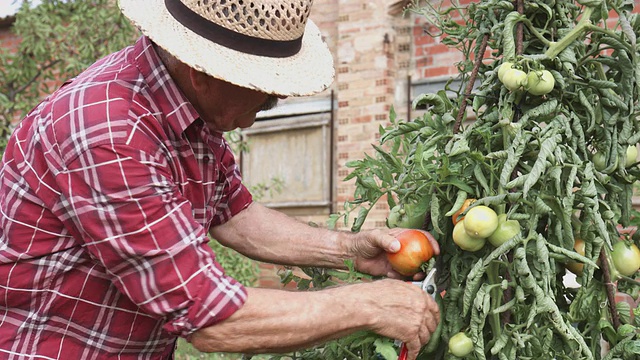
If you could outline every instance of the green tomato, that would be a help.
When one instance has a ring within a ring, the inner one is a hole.
[[[395,227],[411,229],[421,229],[424,223],[426,211],[418,212],[417,210],[417,206],[409,204],[405,205],[398,204],[391,209],[387,219],[387,225],[390,229]]]
[[[606,167],[606,159],[605,155],[601,152],[595,152],[597,153],[593,154],[592,161],[596,170],[601,171],[603,171]]]
[[[542,70],[540,71],[533,71],[528,73],[526,83],[526,90],[533,95],[544,95],[548,93],[553,90],[555,84],[555,80],[552,74],[547,70]]]
[[[498,77],[501,82],[503,81],[504,75],[505,74],[507,70],[511,69],[513,67],[513,63],[506,61],[499,66],[498,71]]]
[[[468,210],[464,220],[465,224],[465,230],[469,236],[477,238],[487,238],[498,228],[498,217],[494,210],[487,206],[481,205],[473,207]]]
[[[616,270],[621,274],[625,276],[633,276],[640,268],[640,250],[635,244],[624,241],[618,241],[613,247],[611,255]]]
[[[480,250],[484,246],[486,242],[486,238],[475,238],[469,235],[465,229],[465,225],[464,224],[465,220],[460,220],[454,227],[452,235],[453,240],[455,244],[459,246],[463,250],[473,252]]]
[[[513,91],[518,89],[522,87],[523,83],[526,81],[527,75],[524,71],[514,68],[506,70],[503,76],[502,82],[509,90]]]
[[[632,165],[636,163],[638,154],[638,150],[636,145],[630,145],[627,147],[626,154],[625,167],[628,168],[632,166]]]
[[[468,355],[473,351],[474,347],[472,340],[463,332],[458,332],[450,338],[449,343],[449,351],[454,355],[458,357],[464,357]]]
[[[494,246],[497,247],[510,240],[518,234],[519,234],[521,229],[518,220],[507,220],[507,214],[502,214],[498,216],[498,226],[496,230],[488,237],[488,241]]]

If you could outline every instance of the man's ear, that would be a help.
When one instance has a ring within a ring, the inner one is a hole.
[[[207,93],[209,89],[210,84],[208,75],[192,68],[189,68],[189,74],[192,86],[197,94]]]

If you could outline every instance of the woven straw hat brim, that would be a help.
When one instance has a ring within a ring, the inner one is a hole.
[[[324,90],[333,82],[334,70],[332,55],[322,39],[319,29],[312,21],[308,19],[302,42],[302,49],[292,57],[281,58],[252,55],[227,48],[199,36],[175,20],[168,11],[163,0],[119,0],[120,9],[140,30],[157,44],[191,67],[215,77],[237,85],[275,95],[290,96],[303,96],[312,95]]]

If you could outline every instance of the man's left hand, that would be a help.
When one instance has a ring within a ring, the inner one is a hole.
[[[387,253],[394,253],[400,250],[400,243],[396,236],[409,229],[397,228],[391,229],[379,229],[362,231],[354,235],[353,240],[350,245],[350,252],[354,256],[356,270],[376,276],[385,276],[393,278],[404,278],[406,277],[393,270],[387,258]],[[434,255],[438,255],[440,251],[438,243],[430,233],[420,230],[426,235],[434,251]],[[413,276],[416,280],[424,277],[424,273],[419,273]]]

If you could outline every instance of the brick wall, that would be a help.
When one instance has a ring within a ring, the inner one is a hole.
[[[11,32],[9,27],[4,27],[0,26],[0,47],[3,49],[9,49],[15,51],[20,43],[20,39]]]
[[[349,160],[358,159],[371,150],[371,144],[377,142],[379,124],[387,124],[389,110],[396,101],[396,87],[403,82],[396,79],[406,77],[410,54],[410,33],[409,20],[404,20],[406,26],[398,26],[398,19],[388,14],[388,1],[377,0],[365,2],[343,1],[318,1],[313,5],[318,12],[323,13],[327,7],[337,8],[337,22],[324,24],[331,26],[336,37],[329,42],[335,58],[336,80],[334,84],[336,110],[335,114],[336,124],[334,131],[335,140],[336,168],[335,209],[342,209],[345,200],[352,198],[354,189],[352,181],[347,183],[342,181],[349,171],[344,164]],[[372,212],[372,220],[367,226],[383,226],[386,213],[386,205]],[[399,49],[399,43],[404,46]]]

